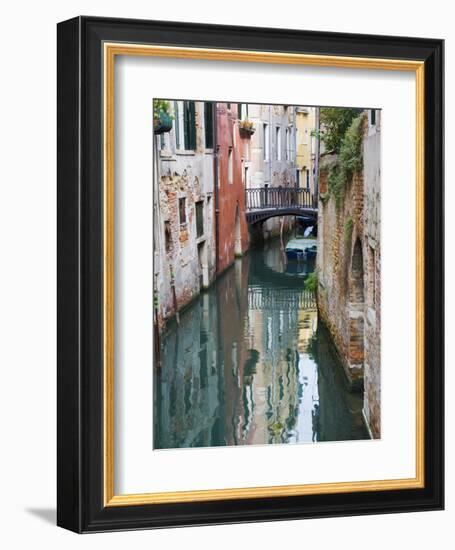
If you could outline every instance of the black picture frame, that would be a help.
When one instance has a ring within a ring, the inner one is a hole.
[[[163,527],[405,512],[444,509],[444,345],[443,134],[443,89],[444,45],[442,40],[349,34],[91,17],[78,17],[58,24],[58,196],[57,200],[58,218],[58,295],[58,466],[57,525],[79,533]],[[313,495],[107,507],[104,503],[103,422],[103,194],[102,177],[103,171],[102,44],[107,41],[280,52],[425,61],[425,129],[424,214],[425,218],[424,377],[425,484],[423,488]]]

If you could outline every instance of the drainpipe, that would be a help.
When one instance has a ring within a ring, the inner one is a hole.
[[[219,194],[218,169],[219,161],[218,154],[217,131],[217,114],[218,104],[214,101],[212,112],[213,135],[214,157],[213,170],[214,168],[214,184],[215,206],[215,276],[217,276],[219,272],[219,252],[218,248],[219,244]]]

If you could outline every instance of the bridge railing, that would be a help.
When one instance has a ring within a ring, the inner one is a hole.
[[[264,187],[260,188],[251,188],[245,190],[246,196],[246,211],[270,209],[276,209],[292,207],[311,208],[315,208],[314,199],[310,189],[302,188],[273,187]]]
[[[294,289],[269,289],[249,287],[248,292],[248,306],[250,310],[265,310],[265,309],[286,311],[299,309],[316,310],[316,299],[312,292],[305,290],[297,291]]]

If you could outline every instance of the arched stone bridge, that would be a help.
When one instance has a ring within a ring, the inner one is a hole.
[[[267,219],[279,216],[300,216],[313,223],[317,221],[317,204],[315,198],[309,189],[301,188],[275,187],[263,187],[259,188],[250,188],[245,190],[245,197],[246,217],[247,223],[252,224],[265,221]]]

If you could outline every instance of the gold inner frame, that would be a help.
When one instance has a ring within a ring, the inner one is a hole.
[[[103,56],[104,71],[103,92],[104,136],[103,162],[104,168],[104,217],[103,221],[104,235],[104,294],[103,298],[104,346],[104,506],[115,506],[257,498],[277,497],[316,494],[327,494],[417,488],[424,488],[424,229],[424,61],[416,61],[317,55],[180,47],[117,43],[104,43]],[[328,67],[410,71],[415,73],[416,83],[416,396],[416,476],[412,478],[277,486],[115,495],[114,490],[114,367],[114,218],[114,81],[115,59],[117,55],[163,57],[280,64],[297,64]]]

